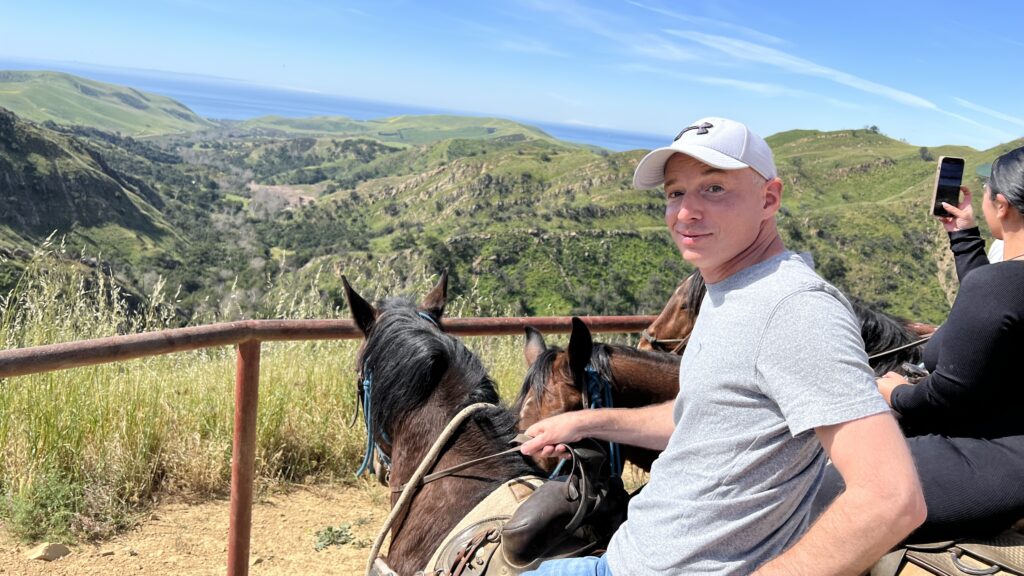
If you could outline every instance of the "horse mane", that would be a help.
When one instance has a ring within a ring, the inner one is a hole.
[[[443,379],[461,387],[450,392],[458,401],[452,403],[451,416],[463,408],[477,402],[499,404],[500,398],[493,381],[480,361],[461,341],[443,332],[431,322],[421,317],[411,301],[403,298],[390,298],[379,306],[377,318],[368,335],[363,353],[365,373],[372,375],[371,394],[371,417],[377,428],[390,435],[394,433],[398,420],[424,405]],[[516,416],[504,407],[483,410],[474,414],[474,420],[481,422],[490,421],[489,427],[503,435],[515,435]]]
[[[861,334],[865,344],[868,356],[891,350],[914,341],[916,336],[906,328],[906,323],[903,319],[874,310],[866,303],[851,296],[850,300],[856,316],[860,322]],[[918,363],[921,359],[921,352],[920,347],[914,347],[890,355],[869,361],[876,374],[880,375],[892,370],[896,370],[904,362]]]
[[[706,284],[699,269],[696,269],[689,277],[689,283],[684,303],[687,309],[690,311],[691,317],[695,317],[699,314],[702,302],[706,292]]]
[[[563,349],[559,347],[552,346],[544,350],[529,367],[521,389],[513,405],[513,412],[521,413],[527,395],[531,392],[535,398],[542,398],[546,389],[546,385],[552,376],[554,360]]]

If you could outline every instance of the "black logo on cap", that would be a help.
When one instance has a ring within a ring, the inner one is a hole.
[[[705,122],[699,125],[690,126],[681,131],[674,139],[673,141],[677,141],[679,139],[687,132],[691,130],[697,130],[697,135],[703,135],[708,133],[709,129],[713,127],[713,123]]]

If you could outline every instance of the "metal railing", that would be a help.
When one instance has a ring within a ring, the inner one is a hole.
[[[227,568],[228,576],[244,576],[248,575],[256,446],[256,430],[261,342],[342,339],[352,339],[362,336],[350,320],[249,320],[217,324],[0,351],[0,378],[99,364],[218,346],[237,345],[229,534]],[[537,317],[533,318],[450,318],[443,321],[445,332],[461,336],[521,335],[527,325],[546,333],[565,333],[571,331],[571,317]],[[654,321],[654,316],[581,317],[592,332],[638,332]]]

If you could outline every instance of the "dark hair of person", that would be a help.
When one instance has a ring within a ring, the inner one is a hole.
[[[992,194],[1002,194],[1012,206],[1024,215],[1024,147],[1019,147],[998,157],[992,164],[989,186]]]

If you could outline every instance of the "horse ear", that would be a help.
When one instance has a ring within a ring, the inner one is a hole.
[[[366,336],[375,321],[377,312],[372,305],[367,302],[358,294],[354,290],[350,285],[346,277],[342,274],[341,279],[343,283],[346,299],[348,303],[352,317],[360,331]]]
[[[585,323],[577,317],[572,317],[572,331],[568,346],[569,364],[574,374],[582,372],[590,362],[592,353],[593,343],[591,334]]]
[[[429,314],[439,323],[443,315],[447,300],[448,271],[446,267],[441,273],[439,281],[424,298],[420,306],[421,310]]]
[[[525,326],[526,336],[526,340],[524,348],[525,359],[528,367],[533,365],[542,354],[548,349],[541,333],[531,326]]]

